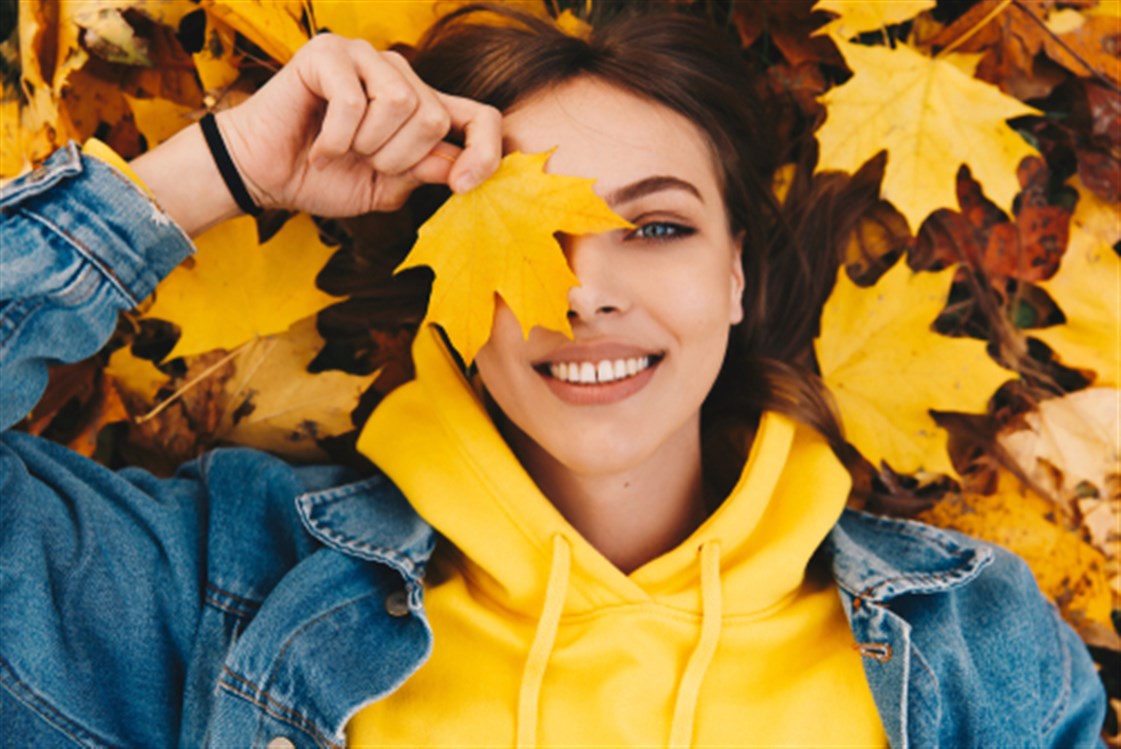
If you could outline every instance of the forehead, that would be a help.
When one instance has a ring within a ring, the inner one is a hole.
[[[686,180],[697,187],[706,203],[720,204],[719,183],[711,148],[702,132],[685,117],[665,106],[592,78],[579,78],[538,93],[513,106],[504,116],[504,150],[535,153],[557,148],[547,164],[547,171],[596,179],[595,192],[602,194],[652,175],[667,175]]]

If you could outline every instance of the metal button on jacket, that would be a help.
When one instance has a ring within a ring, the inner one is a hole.
[[[384,603],[387,613],[392,616],[400,618],[405,616],[409,613],[409,609],[407,595],[404,590],[396,590],[388,595],[385,599]]]
[[[279,736],[271,739],[266,746],[266,749],[296,749],[295,743],[287,737],[283,736]]]

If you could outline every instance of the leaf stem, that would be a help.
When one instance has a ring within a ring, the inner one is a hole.
[[[1091,65],[1041,19],[1028,7],[1019,0],[1012,0],[1015,6],[1023,12],[1070,55],[1075,59],[1100,82],[1115,92],[1121,93],[1121,87],[1102,72]]]
[[[986,25],[1013,3],[1015,0],[1001,0],[994,8],[972,27],[940,51],[934,58],[940,58],[949,53],[967,41],[982,29]]]
[[[140,424],[145,423],[156,416],[223,365],[227,363],[249,344],[258,338],[253,338],[239,345],[228,353],[221,359],[197,375],[179,388],[167,398],[147,413],[135,418],[133,423]]]

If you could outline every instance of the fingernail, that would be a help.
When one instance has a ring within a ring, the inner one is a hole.
[[[476,187],[479,182],[477,174],[472,171],[466,171],[457,178],[453,187],[457,193],[464,193],[469,191]]]

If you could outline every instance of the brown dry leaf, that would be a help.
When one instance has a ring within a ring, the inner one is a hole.
[[[978,52],[983,55],[977,67],[977,77],[1000,86],[1006,92],[1019,93],[1018,88],[1023,82],[1032,80],[1035,75],[1034,56],[1043,49],[1045,41],[1050,36],[1042,24],[1033,19],[1045,17],[1054,0],[1022,0],[1018,3],[1008,4],[1000,0],[982,0],[934,36],[924,40],[924,45],[938,49],[952,44],[972,32],[956,49],[964,53]]]
[[[1044,37],[1042,46],[1047,56],[1077,75],[1087,78],[1097,72],[1117,84],[1121,84],[1121,57],[1118,52],[1121,40],[1121,5],[1114,0],[1106,0],[1093,10],[1083,14],[1073,9],[1064,9],[1056,24],[1053,16],[1048,25],[1055,31],[1066,31],[1058,34],[1058,39],[1048,35]],[[1074,19],[1081,14],[1081,23]]]
[[[990,275],[1035,282],[1050,277],[1057,269],[1068,241],[1071,212],[1067,207],[1047,204],[1048,171],[1043,160],[1033,157],[1024,160],[1018,172],[1023,189],[1020,194],[1019,210],[1012,220],[985,197],[979,184],[964,169],[957,178],[957,192],[960,211],[940,210],[931,215],[920,229],[916,252],[912,262],[915,267],[929,268],[961,263],[982,269]]]
[[[309,460],[326,458],[318,444],[319,439],[335,436],[355,429],[350,417],[363,393],[378,375],[357,376],[335,371],[312,374],[306,368],[325,344],[316,328],[316,320],[313,316],[294,324],[286,333],[261,339],[242,350],[235,358],[236,373],[228,382],[228,405],[216,435],[225,441],[266,450],[292,459]]]
[[[83,142],[95,134],[102,123],[111,126],[116,125],[129,114],[130,110],[119,83],[107,81],[91,73],[88,66],[71,74],[68,85],[63,92],[61,104],[61,114],[69,123],[68,129],[78,141]]]
[[[816,0],[754,0],[750,2],[736,2],[733,19],[744,47],[750,46],[765,32],[790,65],[797,66],[803,63],[823,63],[840,67],[844,63],[828,36],[812,36],[813,32],[830,19],[828,14],[811,11]]]
[[[1022,487],[1013,476],[1001,472],[995,493],[989,496],[978,494],[951,495],[917,518],[940,527],[950,528],[1002,546],[1021,556],[1029,564],[1043,593],[1056,602],[1065,617],[1078,629],[1093,623],[1111,625],[1110,615],[1112,602],[1105,555],[1081,539],[1075,531],[1054,523],[1054,504]]]
[[[1121,390],[1113,388],[1092,388],[1041,402],[1037,411],[1027,414],[1022,427],[1002,434],[997,440],[1029,476],[1045,485],[1052,485],[1052,467],[1062,473],[1052,487],[1061,494],[1073,493],[1083,481],[1094,487],[1099,496],[1104,496],[1107,487],[1121,478],[1121,397]],[[1037,465],[1042,460],[1046,466]]]
[[[168,475],[184,462],[197,456],[213,446],[215,432],[226,409],[226,384],[236,371],[227,351],[219,350],[186,359],[187,368],[183,375],[175,379],[170,386],[177,389],[173,400],[157,412],[149,408],[150,404],[126,391],[122,393],[131,414],[135,417],[130,427],[129,440],[130,464],[140,465],[160,475]]]
[[[1065,516],[1076,518],[1084,537],[1106,557],[1106,576],[1113,594],[1121,597],[1121,430],[1121,390],[1113,388],[1092,388],[1042,402],[1016,426],[998,435],[998,442],[1026,475],[1066,505]]]
[[[100,377],[96,393],[84,414],[83,422],[79,432],[68,440],[67,445],[70,449],[86,457],[92,457],[97,449],[99,435],[102,429],[110,424],[128,420],[129,413],[113,381],[106,377]]]

